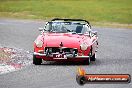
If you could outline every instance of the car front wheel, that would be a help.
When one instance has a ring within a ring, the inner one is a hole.
[[[33,64],[37,65],[41,65],[42,61],[42,59],[38,58],[37,59],[35,55],[33,55]]]
[[[96,53],[90,58],[92,60],[90,61],[95,61],[96,59]]]

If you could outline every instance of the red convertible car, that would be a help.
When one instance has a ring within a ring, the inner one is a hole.
[[[97,32],[91,30],[91,27],[88,21],[80,19],[62,19],[56,18],[46,23],[45,27],[41,31],[41,33],[34,42],[34,47],[33,60],[33,64],[38,65],[40,65],[42,62],[42,60],[49,61],[71,61],[82,62],[86,64],[90,64],[91,61],[95,61],[96,59],[96,53],[98,45],[98,39]]]

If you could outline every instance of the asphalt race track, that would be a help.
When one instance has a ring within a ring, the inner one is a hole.
[[[78,64],[72,63],[50,63],[44,62],[42,65],[36,66],[32,64],[27,66],[24,68],[20,70],[5,74],[1,74],[0,77],[0,88],[132,88],[132,83],[126,84],[87,84],[83,86],[78,85],[76,82],[76,76],[77,68],[80,66],[85,69],[87,73],[91,74],[95,73],[100,74],[111,74],[109,73],[116,74],[128,74],[132,75],[132,29],[128,29],[110,28],[93,27],[93,29],[98,31],[99,39],[99,48],[97,54],[97,61],[93,62],[89,65]],[[11,47],[20,48],[32,52],[33,48],[33,42],[34,40],[40,32],[38,31],[38,27],[40,27],[44,26],[44,22],[40,21],[19,20],[9,19],[0,19],[0,44],[7,47]]]

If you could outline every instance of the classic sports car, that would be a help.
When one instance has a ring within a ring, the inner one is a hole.
[[[88,21],[80,19],[62,19],[56,18],[46,23],[45,27],[41,31],[41,33],[34,42],[34,47],[33,60],[33,64],[38,65],[39,65],[42,63],[42,59],[46,61],[75,61],[79,62],[83,61],[83,63],[88,64],[90,64],[91,61],[95,61],[96,57],[96,53],[98,45],[98,39],[97,32],[91,30],[91,27]]]

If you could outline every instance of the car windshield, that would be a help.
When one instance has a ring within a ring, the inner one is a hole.
[[[50,31],[48,32],[52,32],[65,33],[71,32],[74,33],[79,33],[83,34],[89,31],[90,29],[86,24],[77,22],[58,22],[54,21],[56,22],[49,22],[46,26],[46,30]]]

